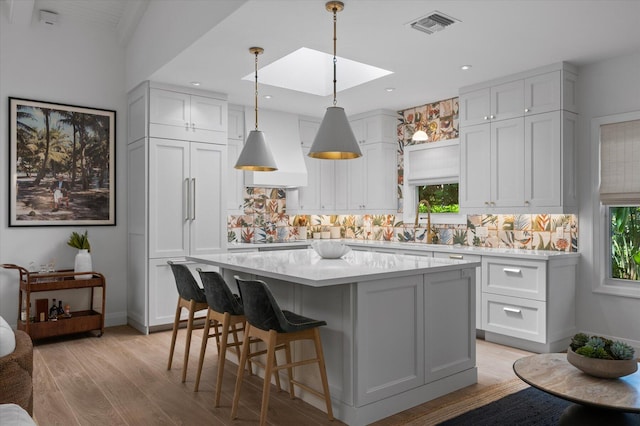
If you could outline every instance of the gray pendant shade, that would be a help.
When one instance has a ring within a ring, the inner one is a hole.
[[[241,153],[235,165],[236,169],[251,171],[275,171],[278,169],[275,161],[265,141],[264,132],[257,130],[251,130]]]
[[[340,107],[333,106],[328,107],[310,150],[308,156],[313,158],[338,160],[341,159],[354,159],[362,156],[361,152],[353,132],[347,119],[344,109]]]

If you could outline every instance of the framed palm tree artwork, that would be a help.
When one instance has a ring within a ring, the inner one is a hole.
[[[15,98],[9,98],[9,145],[10,151],[9,178],[9,226],[42,226],[115,225],[115,157],[116,111]]]

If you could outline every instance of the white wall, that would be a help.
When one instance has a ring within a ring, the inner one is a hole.
[[[49,26],[35,22],[10,23],[4,13],[0,19],[0,263],[13,263],[25,266],[31,261],[41,264],[54,257],[58,268],[73,268],[75,250],[65,245],[71,230],[82,231],[88,229],[91,243],[94,269],[104,274],[107,280],[106,325],[126,324],[126,318],[126,197],[126,150],[125,129],[126,107],[124,49],[118,45],[116,32],[98,27],[74,27],[69,23]],[[8,113],[7,108],[9,96],[14,97],[117,110],[116,131],[116,214],[117,226],[89,227],[8,227]],[[15,272],[0,269],[0,314],[14,327],[17,319],[18,285]],[[73,296],[65,296],[71,302],[73,310]]]
[[[580,194],[579,227],[579,246],[582,253],[577,286],[577,325],[582,331],[625,339],[636,347],[640,347],[640,299],[592,293],[593,280],[600,278],[600,265],[594,257],[597,253],[594,249],[594,233],[600,225],[596,212],[599,204],[597,199],[598,147],[593,143],[590,126],[592,118],[640,110],[640,53],[633,55],[618,57],[580,68],[578,86],[580,115],[579,130],[579,155],[578,178]]]

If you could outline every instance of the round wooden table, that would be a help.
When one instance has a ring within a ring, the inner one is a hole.
[[[579,404],[568,407],[560,419],[559,425],[573,425],[577,424],[586,425],[596,424],[603,425],[640,425],[640,414],[630,414],[640,412],[640,370],[633,374],[616,379],[603,379],[591,376],[584,373],[568,363],[565,353],[549,353],[529,356],[516,360],[513,366],[514,372],[521,380],[534,387],[555,396]]]

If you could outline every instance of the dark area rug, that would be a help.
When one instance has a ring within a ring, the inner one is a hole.
[[[534,388],[530,387],[473,410],[441,423],[442,426],[517,426],[537,426],[576,425],[592,424],[591,420],[596,420],[588,408],[577,406],[570,402],[553,396]],[[636,425],[640,426],[640,414],[625,414],[617,412],[608,412],[606,420],[602,423],[602,418],[594,423],[608,426],[613,424]],[[580,412],[572,413],[579,416],[580,420],[567,419],[566,414],[563,418],[563,413],[572,404]],[[585,424],[584,413],[588,418]],[[585,409],[586,413],[579,410]]]

